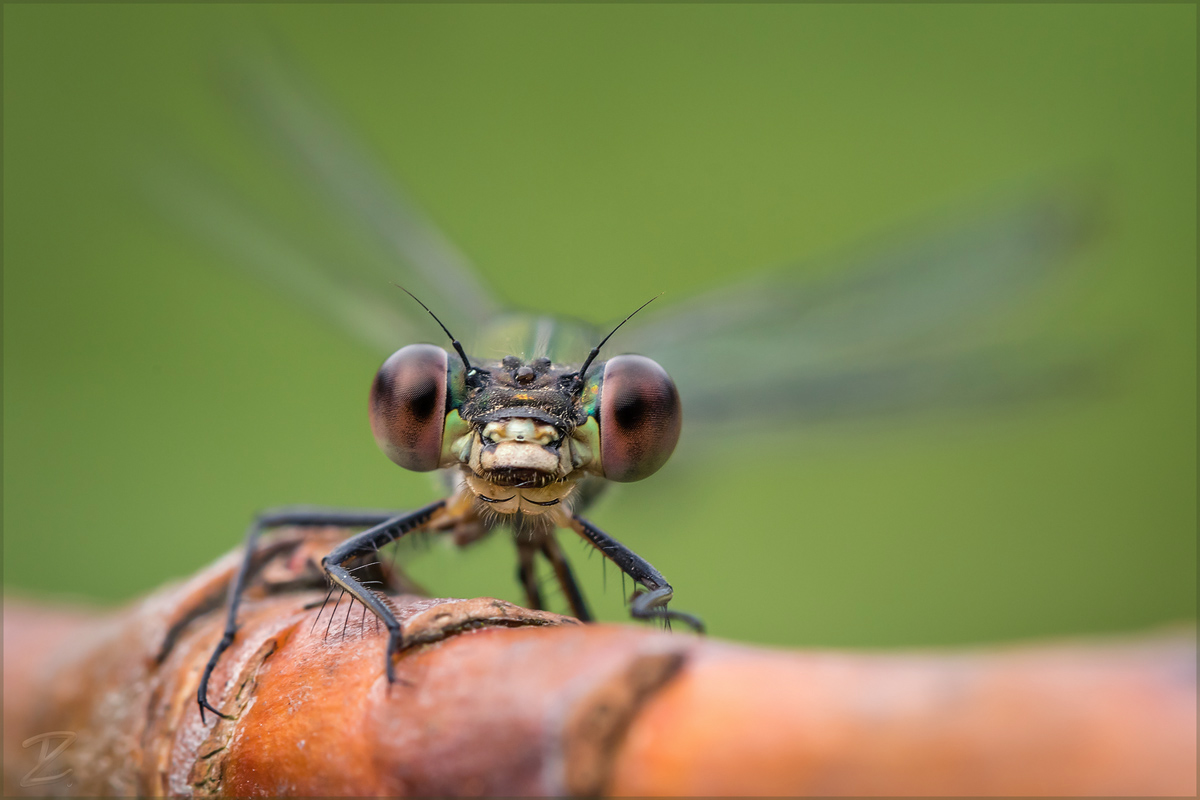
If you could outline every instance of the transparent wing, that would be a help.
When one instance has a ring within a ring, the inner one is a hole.
[[[697,297],[634,322],[619,347],[651,355],[670,371],[685,398],[689,422],[751,419],[788,412],[795,418],[979,404],[1091,385],[1097,364],[1072,346],[1024,340],[1003,329],[1005,319],[1043,294],[1097,231],[1094,203],[1082,194],[1060,193],[1030,197],[965,218],[946,221],[925,233],[876,247],[874,254],[847,257],[823,268],[783,268]],[[815,272],[825,278],[805,281],[798,276]]]
[[[298,236],[295,227],[273,226],[238,201],[228,187],[209,187],[199,171],[184,172],[177,165],[157,167],[148,190],[155,205],[220,255],[227,263],[257,278],[319,318],[323,318],[362,343],[384,353],[395,348],[398,342],[419,338],[420,330],[411,321],[411,314],[402,313],[403,303],[386,302],[378,280],[370,282],[354,271],[342,268],[346,262]]]
[[[1026,194],[1017,200],[947,220],[824,265],[790,265],[677,304],[657,302],[615,338],[604,355],[633,350],[660,360],[680,385],[689,422],[821,417],[1002,401],[1084,385],[1088,359],[1040,341],[1019,343],[979,331],[1042,294],[1096,229],[1092,204],[1083,193]],[[500,317],[497,306],[465,258],[370,157],[288,63],[261,52],[225,78],[229,96],[275,163],[285,188],[268,201],[240,199],[236,187],[196,170],[157,170],[156,191],[162,203],[240,266],[332,321],[358,339],[385,352],[403,341],[429,337],[428,325],[415,306],[380,290],[401,282],[427,301],[464,342]]]
[[[185,165],[179,157],[164,159],[152,169],[151,190],[157,204],[194,233],[217,248],[235,264],[322,315],[365,344],[389,351],[418,331],[429,336],[424,319],[416,329],[407,321],[421,317],[398,290],[388,293],[392,283],[403,285],[424,300],[463,340],[498,316],[499,308],[467,259],[403,192],[383,176],[387,174],[305,82],[296,68],[272,52],[258,50],[238,57],[237,68],[220,76],[233,119],[249,130],[258,145],[253,160],[262,173],[248,178],[236,168],[213,171]],[[274,186],[273,196],[247,184],[254,180]]]
[[[232,86],[249,115],[258,122],[265,137],[290,159],[297,172],[306,173],[315,184],[318,196],[325,198],[330,212],[340,216],[346,225],[358,226],[399,263],[409,264],[417,277],[431,288],[437,298],[472,319],[489,320],[499,309],[479,280],[470,262],[399,188],[383,179],[384,171],[356,142],[350,132],[336,122],[336,115],[323,108],[317,96],[297,79],[298,71],[263,57],[255,68],[245,70]]]

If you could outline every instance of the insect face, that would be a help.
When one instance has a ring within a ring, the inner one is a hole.
[[[534,514],[564,498],[573,482],[594,466],[593,427],[589,427],[574,385],[574,370],[554,366],[549,359],[539,358],[527,363],[512,355],[487,367],[486,376],[474,387],[468,387],[457,413],[470,427],[470,439],[459,443],[461,459],[469,469],[468,484],[481,499],[492,504],[494,510],[504,514],[527,509]],[[529,491],[558,485],[552,496],[539,493],[536,499]]]
[[[458,465],[467,466],[469,487],[501,514],[525,509],[516,503],[511,509],[504,498],[517,495],[499,489],[533,490],[569,483],[589,472],[619,482],[637,481],[655,472],[667,461],[679,437],[681,419],[679,396],[671,379],[657,363],[643,356],[623,355],[595,365],[581,382],[575,369],[555,365],[541,357],[526,363],[514,356],[471,369],[434,345],[410,345],[396,352],[381,367],[371,390],[371,425],[379,446],[395,463],[418,472]],[[542,503],[531,499],[536,514]]]

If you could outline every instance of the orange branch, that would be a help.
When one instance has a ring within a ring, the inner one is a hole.
[[[1196,671],[1194,635],[1180,632],[1130,641],[1052,643],[990,650],[892,654],[775,651],[629,626],[590,625],[492,600],[431,600],[405,595],[394,600],[413,643],[397,660],[398,684],[389,685],[383,675],[384,635],[359,608],[313,624],[323,592],[285,591],[247,602],[242,628],[210,684],[217,704],[235,719],[201,723],[195,701],[197,681],[222,627],[216,606],[237,559],[233,555],[184,585],[165,590],[111,617],[40,609],[8,599],[5,610],[5,789],[7,794],[434,795],[1040,794],[1139,795],[1196,793]],[[75,738],[48,762],[41,740],[23,748],[31,736],[62,732]],[[295,537],[277,553],[294,570],[301,540]],[[175,624],[179,634],[160,662],[163,639]]]

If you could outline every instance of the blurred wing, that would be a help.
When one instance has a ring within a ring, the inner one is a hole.
[[[233,265],[270,286],[318,318],[324,318],[355,339],[383,353],[396,349],[397,343],[421,338],[410,314],[401,312],[402,302],[381,295],[381,284],[360,280],[354,272],[341,269],[345,261],[322,253],[298,240],[294,230],[273,227],[236,202],[228,187],[210,188],[197,172],[186,173],[172,167],[157,168],[148,190],[155,205]]]
[[[782,269],[668,308],[650,308],[615,339],[608,354],[627,348],[658,359],[678,382],[690,422],[793,418],[976,404],[1057,390],[1080,383],[1084,364],[1075,353],[1054,353],[1044,342],[1020,346],[971,335],[981,322],[1036,296],[1096,227],[1086,204],[1069,196],[1040,196],[910,237],[867,258],[848,258],[819,270]],[[245,269],[383,353],[406,341],[430,338],[429,325],[415,305],[386,291],[389,283],[401,283],[422,298],[462,340],[505,321],[467,260],[386,175],[300,80],[294,66],[261,53],[225,80],[235,104],[265,147],[260,162],[282,159],[273,178],[283,187],[269,200],[244,201],[228,182],[177,167],[157,170],[153,187],[162,205]],[[799,272],[827,276],[820,280],[799,281]],[[270,219],[265,208],[290,219]]]
[[[247,271],[332,321],[361,342],[389,351],[405,340],[431,337],[423,312],[390,284],[404,285],[429,305],[463,340],[495,318],[499,309],[467,259],[397,187],[386,180],[384,171],[300,78],[296,68],[262,52],[252,60],[243,57],[239,71],[222,75],[238,121],[248,123],[261,147],[255,166],[280,164],[268,180],[278,187],[272,200],[245,201],[229,177],[232,170],[223,171],[224,178],[174,162],[157,166],[150,184],[159,206]],[[418,327],[405,321],[422,319]]]
[[[1088,383],[1091,365],[1072,348],[1039,342],[1019,344],[988,330],[1044,290],[1096,230],[1095,215],[1083,197],[1061,195],[1033,198],[939,228],[868,257],[848,258],[821,271],[825,279],[800,281],[795,269],[775,272],[700,296],[633,324],[620,345],[656,358],[673,375],[684,397],[688,421],[736,421],[786,413],[791,419],[1009,401],[1015,397],[1058,392]]]

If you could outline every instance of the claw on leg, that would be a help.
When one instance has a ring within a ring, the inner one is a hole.
[[[622,578],[627,575],[648,591],[636,593],[629,604],[631,617],[644,620],[661,619],[668,625],[672,620],[684,623],[698,633],[704,633],[705,628],[701,620],[693,615],[667,609],[666,605],[673,595],[673,589],[660,572],[631,550],[580,516],[573,516],[569,522],[572,529],[595,547],[622,570]]]

